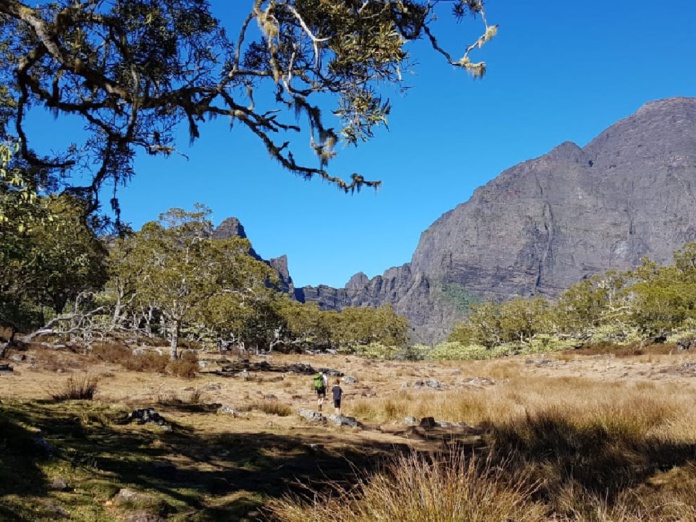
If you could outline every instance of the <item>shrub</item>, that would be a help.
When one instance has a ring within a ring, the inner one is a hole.
[[[530,499],[536,488],[529,478],[520,474],[511,478],[502,468],[455,451],[448,455],[431,458],[415,453],[395,457],[381,473],[359,479],[357,487],[345,489],[334,483],[335,490],[325,494],[309,492],[308,500],[295,496],[288,496],[270,503],[271,512],[280,519],[289,522],[329,520],[336,522],[363,522],[379,520],[412,520],[451,522],[469,520],[491,521],[498,520],[511,520],[526,522],[545,520],[544,507]]]
[[[197,360],[193,361],[182,358],[175,360],[170,360],[166,365],[166,372],[172,375],[183,378],[190,379],[195,378],[200,368]]]
[[[69,377],[62,391],[52,394],[52,398],[57,401],[74,400],[92,400],[97,389],[98,379],[93,376],[85,376],[81,378]]]
[[[260,411],[267,414],[285,417],[291,415],[293,411],[289,405],[282,403],[275,399],[263,399],[263,400],[252,402],[241,408],[240,411],[251,411],[253,410]]]
[[[341,350],[344,352],[352,353],[364,357],[376,359],[391,359],[399,352],[399,348],[394,346],[387,346],[377,343],[371,343],[367,345],[356,345],[347,350]]]
[[[132,350],[125,345],[113,343],[95,343],[92,347],[92,356],[98,360],[105,362],[121,364],[125,360],[133,356]]]
[[[142,353],[134,354],[120,363],[128,370],[143,372],[153,372],[164,373],[170,361],[170,357],[167,355],[149,351]]]

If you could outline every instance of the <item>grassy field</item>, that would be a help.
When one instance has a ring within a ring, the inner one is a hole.
[[[663,347],[641,351],[577,351],[485,361],[429,363],[379,361],[350,356],[298,355],[251,358],[250,364],[267,362],[273,370],[296,363],[332,368],[358,380],[344,383],[344,414],[358,419],[361,429],[310,423],[297,414],[299,408],[317,409],[310,376],[284,371],[220,371],[239,360],[201,353],[202,369],[194,378],[175,377],[171,372],[142,371],[84,353],[38,346],[9,354],[13,372],[0,372],[0,521],[74,520],[79,521],[226,521],[230,520],[435,521],[566,520],[599,521],[696,520],[696,355]],[[164,419],[165,424],[131,422],[129,413],[151,407]],[[434,417],[436,425],[418,426],[423,417]]]

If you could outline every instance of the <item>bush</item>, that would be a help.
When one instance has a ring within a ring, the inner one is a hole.
[[[544,508],[531,498],[536,488],[528,477],[521,475],[514,477],[507,476],[503,468],[454,451],[451,455],[430,457],[415,453],[395,457],[383,472],[359,480],[357,486],[345,489],[334,483],[335,491],[324,494],[309,493],[304,500],[298,497],[287,496],[280,500],[271,502],[270,509],[277,518],[289,522],[316,520],[331,520],[335,522],[363,522],[381,520],[437,521],[441,522],[514,520],[520,522],[545,520]]]
[[[400,351],[399,347],[391,346],[387,346],[377,343],[371,343],[367,345],[355,345],[346,350],[342,350],[340,351],[350,353],[364,357],[376,359],[392,359]]]
[[[97,389],[98,379],[92,376],[85,376],[81,378],[70,377],[65,384],[64,389],[51,395],[53,399],[57,401],[74,400],[92,400]]]
[[[282,417],[286,417],[292,414],[293,410],[289,405],[282,403],[275,399],[265,399],[253,402],[241,408],[240,411],[251,411],[253,410],[260,411],[267,414],[280,416]]]
[[[152,372],[163,373],[165,372],[170,361],[170,357],[167,355],[149,351],[142,353],[134,354],[130,357],[122,361],[121,363],[126,369],[141,372]]]
[[[166,372],[175,376],[188,379],[192,379],[196,377],[200,368],[197,361],[186,360],[182,358],[183,359],[171,360],[166,364]]]
[[[92,356],[98,360],[104,362],[121,364],[125,360],[131,358],[133,354],[131,349],[121,344],[111,343],[95,343],[92,347]]]

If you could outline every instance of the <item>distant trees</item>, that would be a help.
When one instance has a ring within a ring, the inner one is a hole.
[[[177,359],[180,332],[184,325],[208,318],[212,328],[220,329],[218,318],[224,311],[232,330],[256,293],[265,292],[274,272],[265,264],[254,259],[249,255],[250,245],[247,240],[236,238],[224,240],[212,238],[213,225],[208,219],[210,211],[199,205],[192,213],[175,208],[161,215],[158,221],[145,224],[140,231],[123,240],[112,266],[113,274],[121,284],[129,285],[133,297],[132,304],[149,313],[156,311],[161,317],[169,337],[171,359]],[[121,255],[125,248],[128,254]],[[129,291],[122,289],[121,295]]]
[[[277,271],[250,254],[250,241],[240,238],[214,239],[209,209],[199,204],[190,212],[173,208],[139,230],[120,237],[98,238],[92,228],[85,223],[82,200],[64,194],[58,197],[41,197],[33,207],[42,212],[23,217],[21,231],[12,219],[0,223],[0,325],[27,332],[46,324],[45,311],[50,310],[50,328],[36,331],[91,339],[96,335],[104,337],[126,335],[168,339],[171,359],[178,358],[181,335],[203,343],[257,350],[349,349],[353,346],[374,343],[399,346],[406,342],[408,323],[390,308],[348,308],[341,312],[321,310],[316,304],[296,302],[280,290]]]
[[[450,335],[451,341],[467,344],[476,344],[491,348],[509,342],[530,342],[539,334],[586,338],[596,331],[606,328],[623,339],[632,333],[641,338],[650,338],[662,336],[694,324],[696,320],[696,243],[689,243],[674,253],[672,266],[661,266],[646,258],[633,270],[622,272],[611,270],[602,275],[596,275],[581,281],[568,289],[554,303],[539,298],[525,299],[520,298],[501,303],[488,302],[473,306],[467,319],[455,325]]]
[[[490,348],[500,344],[509,342],[530,343],[537,334],[547,332],[551,322],[549,303],[539,298],[532,299],[516,299],[499,304],[488,302],[473,305],[467,320],[456,325],[450,335],[450,341],[466,344],[477,344]]]
[[[375,308],[365,307],[345,307],[339,312],[322,310],[314,303],[301,303],[285,300],[279,309],[284,321],[282,330],[283,340],[280,346],[290,350],[311,347],[349,350],[353,347],[368,345],[372,343],[388,346],[401,347],[407,343],[408,323],[406,319],[396,314],[390,305]]]

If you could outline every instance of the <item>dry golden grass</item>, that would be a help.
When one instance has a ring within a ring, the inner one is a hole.
[[[537,486],[523,474],[508,476],[503,468],[486,461],[480,462],[474,457],[457,452],[431,457],[416,453],[396,456],[380,473],[358,479],[351,489],[336,488],[339,492],[334,491],[306,500],[299,496],[290,496],[270,503],[270,510],[280,520],[291,522],[321,521],[332,520],[336,522],[417,521],[427,522],[494,521],[513,520],[521,522],[544,520],[545,506],[529,501]]]
[[[151,407],[203,444],[176,446],[166,438],[155,436],[149,449],[163,451],[170,460],[184,459],[189,473],[203,477],[209,468],[224,477],[238,465],[262,480],[290,480],[297,468],[314,462],[316,447],[334,464],[354,459],[358,472],[351,482],[326,484],[320,473],[313,478],[318,502],[301,502],[295,497],[273,504],[277,520],[381,520],[423,520],[451,520],[440,514],[452,507],[462,520],[544,520],[607,521],[696,520],[696,400],[696,354],[651,352],[617,357],[612,353],[575,351],[547,356],[512,358],[502,360],[435,363],[367,361],[353,356],[306,356],[274,354],[266,361],[279,366],[299,362],[336,369],[357,378],[357,384],[344,384],[343,412],[373,428],[362,430],[310,425],[294,413],[301,408],[317,408],[310,376],[256,371],[249,378],[217,373],[219,354],[200,354],[207,367],[193,376],[164,371],[157,364],[154,372],[123,369],[124,350],[107,345],[96,358],[65,350],[31,349],[25,361],[12,364],[16,371],[0,375],[1,401],[25,401],[28,408],[65,388],[67,379],[86,374],[100,379],[91,403],[128,410]],[[483,433],[461,453],[446,454],[458,432],[415,431],[402,422],[408,416],[469,424]],[[367,469],[386,458],[392,448],[408,446],[417,452],[387,463],[378,473]],[[233,494],[221,481],[222,494],[207,494],[196,501],[214,507]],[[260,485],[249,510],[274,496]],[[76,410],[65,420],[78,419],[87,428],[94,422],[89,415]],[[441,391],[414,383],[432,378],[442,383]],[[228,406],[242,415],[214,414],[219,404]],[[260,445],[252,460],[242,448],[251,443]],[[406,518],[405,506],[413,513],[431,513],[432,517]],[[470,499],[469,505],[450,506],[454,498]],[[230,447],[240,452],[233,465],[229,459]],[[108,415],[99,413],[100,422],[108,426]],[[399,497],[399,490],[421,493]],[[444,457],[433,460],[426,455],[434,452]],[[126,435],[134,430],[118,427]]]

